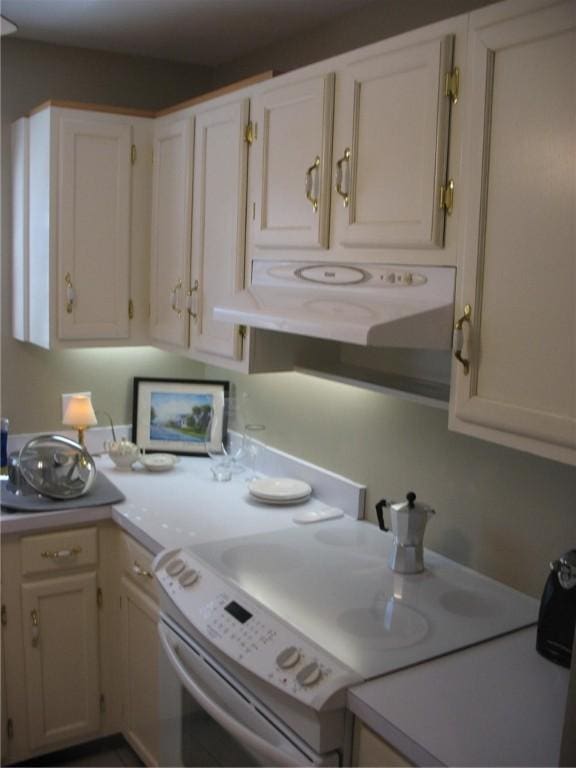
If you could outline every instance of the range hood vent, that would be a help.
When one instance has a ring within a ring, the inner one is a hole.
[[[261,259],[252,261],[252,279],[250,287],[213,308],[216,320],[259,328],[368,346],[437,349],[450,349],[452,337],[455,279],[455,269],[451,267],[427,267],[383,264],[356,264],[279,261]]]

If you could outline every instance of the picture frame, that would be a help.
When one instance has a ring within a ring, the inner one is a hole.
[[[225,441],[227,433],[227,414],[229,382],[225,381],[152,378],[135,377],[133,381],[133,408],[132,441],[146,452],[164,452],[192,456],[207,456],[207,450]],[[210,427],[209,445],[206,440],[206,430]]]

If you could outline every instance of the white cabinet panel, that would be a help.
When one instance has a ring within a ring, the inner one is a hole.
[[[453,428],[564,461],[576,462],[576,307],[575,295],[576,243],[576,10],[573,3],[543,4],[541,9],[516,3],[506,3],[472,15],[469,58],[473,80],[465,150],[467,188],[466,221],[461,250],[463,260],[459,289],[460,307],[471,304],[471,322],[463,322],[466,342],[461,355],[470,360],[470,370],[455,362],[451,418]]]
[[[29,337],[29,241],[28,219],[29,213],[29,141],[28,134],[30,121],[26,117],[18,120],[12,125],[11,136],[12,228],[12,250],[13,258],[12,281],[12,336],[21,341],[27,341]]]
[[[296,83],[273,87],[257,94],[253,101],[253,120],[256,126],[257,137],[252,149],[255,166],[253,210],[254,224],[253,244],[258,248],[326,248],[328,244],[328,223],[330,199],[331,149],[334,90],[334,75],[328,74]]]
[[[354,725],[353,746],[353,766],[360,768],[368,768],[373,766],[379,768],[399,768],[413,765],[387,742],[356,718]]]
[[[59,129],[59,149],[60,177],[58,201],[59,220],[58,233],[58,271],[59,335],[61,339],[88,338],[127,338],[129,334],[128,306],[130,298],[130,194],[132,133],[130,124],[109,125],[95,120],[63,117]]]
[[[150,166],[148,162],[151,122],[146,118],[47,105],[14,124],[12,133],[13,201],[13,333],[16,338],[47,348],[64,347],[140,344],[147,324],[148,284],[142,285],[140,274],[148,270]]]
[[[344,145],[334,148],[338,156],[335,181],[340,198],[335,215],[335,242],[346,246],[418,248],[442,247],[444,212],[438,204],[441,185],[445,184],[450,100],[444,93],[445,78],[451,67],[453,36],[446,37],[371,56],[351,63],[339,74],[341,99],[336,112]]]
[[[191,350],[240,361],[242,354],[242,339],[236,326],[216,321],[213,317],[212,310],[215,304],[231,296],[243,287],[247,172],[247,144],[244,139],[244,131],[249,116],[249,100],[244,100],[221,106],[197,115],[196,122],[191,299],[190,308],[191,332]]]
[[[29,740],[32,750],[64,741],[97,735],[100,724],[97,602],[96,598],[96,572],[65,576],[22,584],[22,615],[25,652]]]
[[[126,576],[121,578],[123,663],[122,667],[123,683],[123,732],[128,740],[147,765],[158,765],[159,729],[159,697],[158,664],[159,645],[157,625],[158,621],[158,608],[155,602],[142,590],[135,586]]]
[[[151,318],[150,329],[153,339],[181,347],[188,347],[188,315],[186,309],[186,293],[190,272],[191,226],[194,124],[191,118],[162,121],[155,127],[153,186],[151,260]]]

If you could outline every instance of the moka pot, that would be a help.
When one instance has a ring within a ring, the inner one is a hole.
[[[426,525],[430,517],[436,512],[426,504],[416,503],[416,495],[412,492],[408,492],[406,502],[388,504],[384,498],[376,504],[376,508],[380,529],[386,531],[391,531],[393,535],[393,546],[389,561],[390,567],[396,572],[404,574],[418,573],[424,570],[423,557],[423,542]],[[385,506],[390,510],[390,529],[385,526],[383,512]]]

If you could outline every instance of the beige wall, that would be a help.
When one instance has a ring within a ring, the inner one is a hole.
[[[434,550],[539,597],[547,574],[549,561],[576,545],[576,468],[448,431],[446,411],[375,392],[294,373],[244,376],[207,366],[208,378],[229,378],[243,419],[265,423],[267,443],[367,485],[367,516],[376,523],[374,505],[381,497],[400,501],[411,489],[438,512],[428,525],[425,542]]]
[[[433,548],[479,570],[538,596],[546,578],[548,561],[576,544],[576,469],[447,431],[447,412],[372,392],[294,374],[244,376],[209,367],[206,376],[231,380],[238,403],[248,394],[242,417],[265,422],[268,443],[368,484],[368,516],[374,521],[373,504],[381,497],[399,499],[410,489],[438,510],[427,531],[427,543]],[[58,429],[61,392],[92,390],[97,407],[110,411],[117,422],[131,422],[131,378],[148,375],[194,378],[202,374],[205,368],[177,356],[152,350],[106,350],[51,353],[11,341],[6,321],[9,316],[7,229],[4,224],[2,253],[3,385],[2,413],[10,417],[16,432]],[[366,11],[333,25],[324,35],[313,34],[218,71],[221,83],[267,67],[289,68],[398,31],[399,9],[411,9],[410,25],[414,25],[415,1],[398,2],[373,4],[372,17]],[[61,49],[29,44],[27,51],[10,52],[3,70],[3,92],[9,103],[38,102],[50,96],[79,98],[67,68],[59,65]],[[103,85],[98,53],[78,54],[85,94],[89,100],[121,101],[126,83],[110,75]],[[431,8],[459,12],[482,2],[427,0],[420,4],[422,24]],[[142,98],[141,106],[149,106],[147,64],[130,98]],[[159,70],[164,64],[154,61],[158,100],[163,94]],[[3,181],[3,221],[7,222],[7,182]],[[2,116],[6,124],[19,115],[13,108]],[[2,158],[6,168],[5,133]],[[166,69],[168,80],[175,76]]]
[[[355,11],[338,17],[332,22],[321,27],[311,29],[295,37],[261,49],[239,60],[218,67],[214,74],[214,85],[222,85],[270,69],[278,73],[283,73],[339,54],[436,21],[470,11],[489,4],[495,0],[386,0],[374,0],[369,4],[361,3]]]

